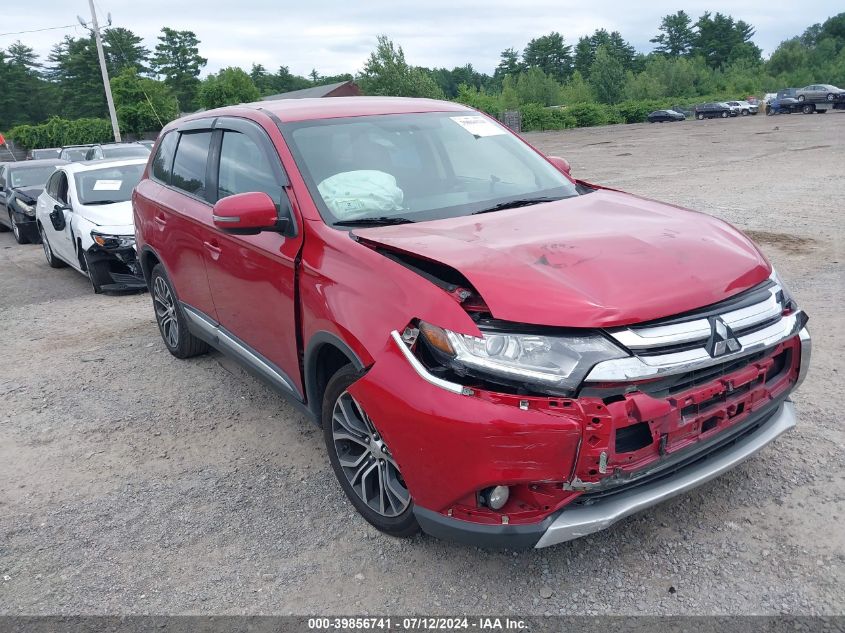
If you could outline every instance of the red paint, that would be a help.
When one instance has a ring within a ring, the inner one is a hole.
[[[180,299],[208,315],[287,373],[306,401],[303,355],[314,337],[327,332],[344,342],[369,370],[350,389],[387,440],[417,505],[472,521],[496,523],[501,515],[476,506],[475,493],[497,483],[515,486],[505,511],[513,523],[536,522],[579,495],[562,487],[573,476],[593,482],[599,453],[607,450],[611,466],[628,472],[658,459],[656,440],[630,457],[616,455],[611,445],[612,430],[647,421],[655,438],[667,434],[666,451],[672,452],[736,423],[795,383],[800,352],[796,339],[783,344],[753,366],[664,400],[636,392],[606,406],[600,398],[524,397],[477,389],[472,396],[455,395],[420,379],[389,336],[419,318],[458,332],[480,334],[466,309],[489,309],[495,318],[522,323],[595,328],[635,323],[676,314],[726,299],[766,279],[772,268],[751,242],[736,229],[712,217],[603,188],[581,197],[489,214],[390,227],[353,230],[358,239],[324,224],[277,126],[265,111],[241,106],[200,113],[170,124],[160,136],[184,123],[226,115],[250,119],[264,128],[291,183],[285,190],[299,234],[294,239],[277,232],[233,236],[213,224],[211,206],[144,177],[133,197],[139,252],[149,247],[164,263]],[[335,98],[262,102],[261,107],[284,121],[434,111],[468,112],[459,104],[413,99]],[[462,306],[459,294],[448,292],[374,250],[376,244],[452,266],[467,278],[479,295]],[[765,376],[773,355],[792,348],[791,365],[777,383],[758,385],[728,397],[706,416],[718,416],[717,430],[701,433],[704,417],[684,418],[680,410],[723,394],[730,380],[734,389]],[[246,207],[231,198],[217,206],[229,216]]]

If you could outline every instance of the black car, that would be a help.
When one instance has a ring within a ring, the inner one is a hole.
[[[731,108],[722,103],[712,102],[697,105],[694,110],[695,117],[699,120],[702,120],[706,118],[727,118],[731,116]]]
[[[647,117],[648,122],[652,123],[657,122],[667,122],[682,121],[686,119],[685,114],[669,109],[667,110],[659,110],[651,112]]]
[[[18,244],[36,243],[40,241],[35,219],[36,200],[44,188],[46,182],[57,166],[68,161],[54,159],[43,159],[0,164],[0,231],[12,230]]]

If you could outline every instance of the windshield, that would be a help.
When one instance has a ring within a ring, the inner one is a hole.
[[[473,113],[446,112],[354,117],[285,124],[282,128],[312,195],[326,223],[341,226],[349,222],[398,223],[461,216],[544,200],[565,198],[579,195],[576,185],[508,130],[484,117]]]
[[[134,146],[110,147],[103,147],[102,151],[104,158],[122,158],[145,157],[149,156],[151,150],[139,144]]]
[[[43,187],[50,176],[56,169],[56,165],[50,165],[46,166],[23,168],[21,167],[10,169],[10,180],[12,188]]]
[[[32,150],[32,159],[51,159],[58,158],[59,150],[54,148],[52,149],[40,149]]]
[[[87,153],[89,149],[88,147],[82,147],[80,148],[66,148],[61,150],[60,157],[61,159],[71,161],[85,161]]]
[[[74,177],[77,195],[80,203],[84,205],[117,203],[130,200],[133,189],[140,181],[145,165],[137,164],[97,169],[76,173]]]

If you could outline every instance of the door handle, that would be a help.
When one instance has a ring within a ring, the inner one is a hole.
[[[167,219],[165,215],[161,212],[160,211],[156,213],[154,217],[154,221],[161,226],[165,226],[167,223]]]
[[[214,260],[218,259],[222,252],[222,250],[215,238],[210,241],[204,241],[203,243],[205,247],[209,252],[211,256]]]

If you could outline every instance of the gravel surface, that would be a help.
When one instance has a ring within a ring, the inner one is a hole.
[[[809,314],[814,347],[811,375],[795,396],[801,425],[734,471],[701,488],[624,521],[602,533],[538,552],[487,552],[422,536],[402,541],[380,535],[354,513],[331,472],[320,433],[271,390],[217,353],[184,362],[171,357],[159,339],[148,295],[95,296],[78,272],[48,269],[39,246],[17,246],[8,233],[0,234],[0,320],[5,344],[0,355],[0,613],[55,614],[159,613],[232,614],[338,613],[709,614],[842,614],[845,579],[845,491],[842,359],[845,349],[843,309],[845,112],[656,125],[632,125],[527,135],[540,149],[569,158],[578,177],[701,210],[726,219],[755,236]]]

